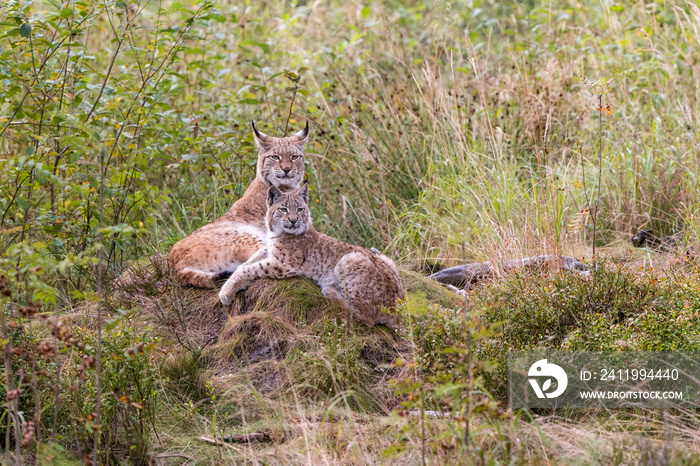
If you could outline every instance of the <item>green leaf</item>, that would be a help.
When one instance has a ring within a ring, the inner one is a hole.
[[[64,19],[69,17],[73,15],[73,9],[69,7],[66,7],[60,11],[60,17]]]
[[[364,6],[361,11],[361,15],[363,19],[367,18],[371,12],[371,10],[369,6]]]
[[[610,7],[610,9],[611,11],[616,12],[620,12],[624,11],[624,6],[617,4],[615,4]]]
[[[299,82],[301,77],[295,73],[285,69],[283,72],[285,77],[291,81],[295,83]]]
[[[263,51],[265,53],[269,53],[270,49],[269,45],[266,43],[264,43],[253,40],[247,39],[249,40],[244,40],[240,42],[239,41],[239,46],[251,45],[254,46],[260,47]]]
[[[32,29],[31,25],[29,23],[25,23],[21,25],[20,30],[20,34],[21,36],[26,38],[30,37],[30,36]]]

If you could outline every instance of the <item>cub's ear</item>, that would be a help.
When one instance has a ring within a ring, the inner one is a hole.
[[[297,193],[308,205],[308,193],[309,187],[308,183],[304,183],[299,189]]]
[[[309,126],[308,121],[307,119],[305,128],[291,136],[291,138],[293,138],[295,143],[303,148],[306,144],[308,140],[309,132]]]
[[[273,138],[259,131],[255,126],[254,121],[251,122],[256,144],[259,150],[263,150],[269,146],[273,142]]]
[[[276,187],[273,185],[268,189],[267,204],[268,206],[272,206],[281,196],[282,194],[280,190]]]

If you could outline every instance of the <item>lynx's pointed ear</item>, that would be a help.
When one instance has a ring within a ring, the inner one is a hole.
[[[307,119],[305,128],[290,137],[295,139],[296,144],[303,146],[307,143],[309,134],[309,126],[308,121]]]
[[[256,145],[260,151],[268,147],[270,143],[272,143],[273,138],[259,131],[255,126],[254,121],[251,122]]]
[[[281,196],[282,194],[280,190],[276,187],[273,185],[268,189],[267,204],[268,206],[272,206]]]
[[[308,205],[308,199],[309,199],[308,195],[309,187],[308,183],[304,183],[299,189],[297,193]]]

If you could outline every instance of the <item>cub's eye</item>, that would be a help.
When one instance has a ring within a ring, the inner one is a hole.
[[[291,158],[292,161],[295,161],[299,159],[301,157],[298,155],[292,155]]]
[[[270,159],[274,161],[280,161],[281,159],[282,158],[278,155],[273,155],[269,156]]]
[[[296,209],[297,213],[300,213],[304,211],[304,208],[303,207],[299,207]]]
[[[288,209],[285,207],[280,207],[279,210],[280,211],[284,213],[288,213]]]

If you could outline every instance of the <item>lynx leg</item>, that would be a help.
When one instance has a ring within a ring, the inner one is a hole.
[[[239,267],[237,269],[227,280],[219,292],[219,298],[223,305],[230,305],[238,292],[248,288],[255,279],[259,278],[258,274],[261,270],[262,263],[259,262],[255,264],[246,264]]]
[[[339,289],[334,286],[327,286],[321,289],[324,296],[330,299],[333,299],[339,301],[341,305],[345,308],[349,310],[350,306],[347,300],[343,297],[342,293]]]
[[[214,280],[219,274],[204,272],[188,268],[183,268],[178,274],[178,279],[181,284],[185,285],[189,284],[198,288],[214,288]]]
[[[355,315],[349,303],[342,294],[342,292],[335,286],[327,286],[321,289],[324,296],[330,299],[335,300],[340,304],[345,311],[342,317],[342,321],[347,325],[349,325],[352,319],[351,315]]]
[[[254,263],[247,263],[239,267],[226,282],[220,291],[219,296],[220,300],[224,305],[228,305],[232,303],[235,296],[238,292],[248,288],[256,279],[264,277],[281,279],[290,277],[296,275],[281,267],[278,263],[274,262],[274,258],[268,258]]]
[[[170,262],[177,272],[180,283],[205,288],[213,287],[215,278],[222,274],[234,272],[239,266],[255,256],[261,258],[257,254],[260,250],[265,248],[265,244],[261,239],[246,231],[230,231],[223,229],[211,229],[201,233],[196,232],[177,243],[170,252]]]
[[[268,254],[267,249],[261,249],[254,254],[247,262],[238,267],[230,277],[226,281],[219,294],[220,300],[223,304],[228,305],[232,303],[237,292],[246,288],[257,278],[260,277],[249,278],[254,271],[253,265],[257,264],[266,258]]]
[[[252,264],[260,261],[264,259],[268,256],[268,250],[265,248],[259,250],[244,263],[247,264]]]
[[[380,267],[371,259],[360,252],[348,254],[340,259],[334,270],[343,292],[349,304],[355,318],[369,326],[384,324],[394,329],[399,328],[398,317],[382,311],[382,308],[393,309],[396,299],[400,298],[397,288],[401,289],[399,281],[397,285],[395,274],[387,268],[383,260]]]

